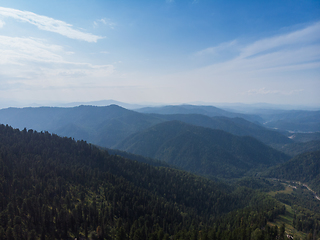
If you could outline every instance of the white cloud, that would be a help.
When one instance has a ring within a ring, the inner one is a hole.
[[[166,86],[171,89],[179,89],[180,96],[185,94],[185,99],[190,99],[210,102],[217,101],[233,102],[231,101],[254,102],[261,101],[277,103],[284,102],[290,103],[302,101],[311,102],[319,101],[319,95],[318,93],[320,85],[319,77],[320,63],[320,21],[302,29],[276,36],[270,37],[246,44],[235,41],[228,42],[199,51],[196,55],[201,56],[212,57],[219,62],[195,69],[160,77],[158,82],[161,82],[161,86]],[[232,48],[232,58],[227,59],[223,58],[226,52],[229,53]]]
[[[117,24],[113,22],[109,19],[104,18],[94,21],[94,27],[98,27],[99,26],[99,22],[110,27],[111,29],[115,29],[114,28],[116,25]]]
[[[0,36],[0,90],[8,89],[31,88],[64,87],[75,87],[88,84],[89,83],[93,86],[102,84],[105,78],[113,74],[114,70],[114,65],[95,65],[88,63],[83,63],[74,61],[66,60],[74,54],[70,51],[66,51],[60,46],[47,43],[45,40],[33,38],[21,38],[4,36]]]
[[[27,11],[22,11],[10,8],[0,7],[0,15],[7,17],[11,17],[18,20],[32,24],[36,26],[40,29],[43,30],[57,33],[72,39],[76,39],[85,41],[90,42],[98,42],[96,41],[104,37],[94,35],[90,33],[87,33],[74,29],[72,25],[60,20],[56,20],[52,18],[46,16],[38,15],[34,13]]]
[[[287,95],[291,95],[304,91],[304,89],[293,90],[289,91],[272,90],[267,90],[264,86],[263,88],[257,89],[251,89],[244,93],[244,94],[253,95],[265,95],[274,94]]]
[[[237,56],[228,61],[222,62],[203,68],[207,70],[210,69],[223,74],[228,74],[238,72],[256,72],[262,70],[274,71],[278,69],[290,68],[290,66],[298,67],[304,66],[306,69],[312,66],[318,67],[313,62],[320,62],[320,22],[318,22],[301,30],[299,30],[278,36],[262,39],[242,47],[238,44],[236,40],[229,42],[223,43],[217,46],[208,48],[197,52],[196,55],[202,55],[209,54],[214,55],[222,51],[225,52],[236,49],[238,52]]]
[[[201,56],[199,55],[205,55],[209,54],[211,55],[215,55],[222,52],[222,51],[229,50],[231,49],[229,48],[233,48],[237,47],[237,42],[236,40],[232,40],[234,41],[226,42],[222,43],[217,46],[213,47],[210,47],[200,51],[198,51],[195,55]]]
[[[60,62],[64,60],[60,55],[56,54],[64,49],[60,46],[56,45],[48,44],[42,39],[30,38],[20,38],[16,37],[0,36],[0,43],[1,41],[0,50],[0,64],[9,64],[7,63],[20,65],[26,60],[30,61],[45,62]]]
[[[4,21],[0,20],[0,28],[2,28],[5,24],[5,22]]]
[[[320,22],[318,22],[301,30],[296,31],[278,36],[273,37],[260,40],[253,43],[249,45],[241,50],[241,56],[246,57],[253,56],[257,54],[262,53],[269,51],[278,51],[280,47],[285,48],[295,46],[297,47],[316,42],[320,40]]]

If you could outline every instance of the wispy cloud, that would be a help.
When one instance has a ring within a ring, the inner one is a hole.
[[[241,50],[241,57],[247,57],[252,56],[263,53],[267,53],[271,51],[279,51],[279,48],[302,47],[307,44],[311,44],[316,42],[320,40],[320,22],[319,22],[300,30],[298,30],[290,33],[272,37],[260,40],[253,43],[249,45]]]
[[[111,28],[112,29],[114,29],[116,25],[117,24],[113,22],[109,19],[104,18],[94,21],[94,27],[98,27],[100,22],[101,24],[102,22],[102,24],[107,26]]]
[[[46,40],[34,38],[21,38],[4,36],[0,36],[0,83],[2,91],[5,85],[8,88],[31,88],[71,86],[78,86],[89,81],[92,85],[101,84],[102,79],[104,79],[109,76],[114,72],[114,65],[97,65],[67,60],[72,55],[70,51],[65,51],[63,47],[47,43]]]
[[[236,40],[229,42],[221,43],[220,45],[208,48],[197,52],[196,55],[202,55],[209,54],[214,55],[220,52],[237,51],[237,54],[231,60],[214,64],[207,67],[204,69],[216,69],[216,71],[227,73],[234,72],[252,71],[269,70],[275,71],[277,69],[289,69],[291,65],[295,67],[302,66],[306,68],[311,66],[315,66],[314,61],[320,62],[320,21],[303,29],[281,35],[263,39],[254,42],[246,45],[242,44],[242,47]]]
[[[195,56],[196,55],[200,56],[201,55],[206,55],[210,54],[211,55],[215,55],[222,52],[226,50],[230,50],[232,48],[237,47],[237,42],[236,40],[232,40],[234,41],[226,42],[222,43],[217,46],[207,48],[203,50],[196,52]]]
[[[232,101],[251,101],[282,102],[285,98],[287,102],[296,102],[300,99],[314,101],[315,98],[319,99],[317,91],[320,86],[319,78],[320,62],[320,21],[301,29],[280,35],[270,37],[251,42],[245,44],[239,40],[226,42],[212,47],[201,50],[194,54],[198,56],[206,56],[206,60],[211,57],[215,59],[215,63],[210,62],[207,66],[162,77],[161,80],[163,86],[171,86],[172,89],[177,88],[181,89],[181,94],[186,93],[186,98],[192,95],[195,89],[202,94],[203,98],[212,99],[212,95],[227,102]],[[229,54],[226,60],[225,53]]]
[[[0,43],[1,41],[0,50],[1,56],[0,60],[0,64],[12,64],[21,65],[26,60],[30,61],[45,62],[60,62],[63,60],[61,56],[56,53],[61,52],[63,48],[57,45],[47,44],[44,40],[40,39],[32,38],[20,38],[16,37],[0,36]]]
[[[289,91],[271,90],[269,90],[264,87],[263,88],[257,89],[251,89],[245,92],[244,94],[253,95],[272,95],[276,94],[285,95],[291,95],[304,91],[304,89],[293,90]]]
[[[63,21],[57,20],[49,17],[36,14],[32,12],[26,11],[21,11],[16,9],[0,7],[0,15],[7,17],[11,17],[18,20],[32,24],[36,26],[40,29],[43,30],[57,33],[67,37],[73,39],[81,40],[89,42],[98,42],[96,41],[104,37],[94,35],[90,33],[86,33],[82,31],[74,29],[72,25],[67,23]]]
[[[5,24],[5,22],[4,21],[0,20],[0,28],[2,28]]]

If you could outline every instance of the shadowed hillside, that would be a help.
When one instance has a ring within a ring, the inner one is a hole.
[[[265,195],[246,188],[235,189],[224,184],[214,182],[183,171],[161,167],[153,167],[147,164],[135,162],[118,156],[111,156],[106,152],[84,142],[45,133],[14,129],[8,126],[0,125],[0,214],[0,238],[5,239],[70,239],[79,238],[102,239],[153,239],[157,240],[170,239],[198,239],[198,232],[215,239],[225,239],[232,235],[236,236],[240,228],[243,232],[242,237],[249,237],[256,229],[265,227],[267,221],[271,221],[285,210],[282,204]],[[267,229],[263,232],[266,236],[275,233]]]
[[[8,124],[14,127],[22,129],[24,128],[37,130],[38,131],[48,131],[63,136],[72,137],[76,139],[83,140],[105,147],[110,147],[131,134],[151,126],[162,121],[154,117],[141,114],[115,105],[111,105],[106,107],[82,106],[71,108],[52,108],[48,107],[32,108],[24,108],[20,109],[14,108],[4,109],[0,110],[0,123],[4,124]]]
[[[189,125],[178,121],[171,121],[159,124],[141,132],[134,134],[126,139],[114,147],[133,153],[165,161],[186,170],[209,176],[230,177],[237,177],[241,176],[251,169],[259,167],[275,165],[289,160],[288,156],[269,147],[254,138],[248,137],[240,137],[232,135],[223,131]]]

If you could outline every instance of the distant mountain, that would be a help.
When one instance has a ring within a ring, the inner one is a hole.
[[[313,140],[315,141],[303,142],[298,142],[287,144],[278,144],[280,145],[275,144],[271,147],[273,147],[278,150],[285,153],[286,154],[293,157],[300,154],[307,152],[319,151],[320,149],[320,140]]]
[[[296,142],[300,142],[305,143],[312,141],[316,141],[320,140],[320,132],[316,132],[312,133],[287,133],[286,136],[287,134],[289,138]]]
[[[227,178],[242,176],[248,171],[254,168],[269,166],[275,165],[287,161],[290,157],[267,146],[252,137],[243,137],[235,136],[224,131],[194,126],[177,121],[164,122],[132,135],[114,147],[116,148],[155,159],[162,160],[186,170],[200,174],[210,176]]]
[[[167,105],[169,106],[155,107],[149,107],[138,109],[135,110],[142,113],[170,114],[200,114],[212,117],[217,116],[223,116],[231,118],[238,117],[243,118],[249,121],[254,122],[263,122],[263,119],[257,115],[253,115],[231,112],[229,112],[219,108],[217,108],[213,106],[183,105]]]
[[[60,104],[62,108],[63,107],[73,107],[82,105],[97,106],[102,106],[117,105],[124,108],[129,109],[136,109],[145,107],[148,105],[138,104],[134,104],[126,103],[110,99],[110,100],[91,101],[89,102],[74,102],[62,104]]]
[[[173,114],[161,115],[155,114],[151,116],[162,118],[168,121],[175,120],[198,126],[210,128],[215,129],[219,129],[238,136],[250,136],[255,138],[261,141],[266,144],[286,144],[293,143],[293,140],[287,137],[276,131],[268,129],[260,125],[253,123],[242,118],[210,117],[205,115],[195,114]]]
[[[88,106],[81,106],[70,108],[47,107],[29,108],[16,108],[0,109],[0,123],[7,124],[17,128],[24,129],[22,128],[33,129],[40,131],[48,131],[63,136],[72,137],[79,140],[83,139],[91,143],[104,147],[112,147],[130,135],[137,132],[159,123],[172,120],[179,120],[190,124],[217,129],[221,129],[236,135],[243,136],[252,136],[267,144],[286,144],[292,141],[279,133],[242,119],[238,118],[231,119],[226,117],[210,117],[205,115],[195,114],[169,114],[165,115],[159,114],[143,114],[114,105],[104,107]]]
[[[318,193],[320,193],[320,151],[316,151],[314,152],[308,152],[297,156],[285,163],[275,167],[268,171],[264,176],[282,179],[289,180],[300,181],[307,184],[314,190]]]
[[[294,132],[320,132],[320,111],[311,111],[293,110],[288,111],[281,111],[277,113],[259,114],[265,121],[264,125],[265,127]]]
[[[22,128],[33,129],[39,131],[48,131],[63,136],[71,137],[80,140],[82,139],[95,144],[105,147],[111,147],[131,134],[163,121],[152,116],[145,115],[137,112],[125,109],[115,105],[104,107],[82,106],[71,108],[55,108],[51,107],[29,108],[16,108],[0,109],[0,123],[4,124],[8,124],[16,128],[24,129]]]

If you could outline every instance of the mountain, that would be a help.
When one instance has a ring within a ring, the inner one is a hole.
[[[164,122],[132,135],[114,147],[122,150],[152,158],[165,161],[170,164],[177,166],[185,170],[208,176],[221,177],[226,178],[243,176],[245,173],[254,168],[275,165],[287,161],[290,157],[267,146],[252,137],[241,137],[233,135],[223,131],[189,125],[178,121]]]
[[[242,118],[210,117],[205,115],[195,114],[165,114],[167,115],[152,114],[151,116],[164,119],[168,121],[176,120],[179,121],[198,126],[215,129],[219,129],[238,136],[250,136],[255,138],[266,144],[286,144],[293,143],[293,140],[276,131],[268,129],[258,124],[253,123]]]
[[[72,137],[76,139],[83,140],[105,147],[111,147],[131,134],[163,121],[154,117],[146,115],[122,108],[116,105],[112,105],[104,107],[84,106],[69,108],[44,107],[36,108],[16,108],[0,109],[0,123],[7,124],[17,128],[24,129],[22,128],[33,129],[39,131],[48,131],[63,136]]]
[[[277,113],[259,114],[265,120],[264,125],[265,127],[282,130],[294,132],[320,132],[320,111],[310,111],[294,110],[290,110],[284,111],[284,110]]]
[[[272,146],[276,149],[292,157],[293,157],[306,152],[311,152],[320,150],[320,140],[316,140],[318,141],[301,142],[297,142],[288,144],[278,144],[280,145],[275,144]]]
[[[243,187],[237,188],[205,179],[183,171],[162,167],[155,167],[110,154],[82,141],[75,141],[70,138],[63,138],[47,133],[14,129],[8,126],[0,125],[0,209],[0,238],[5,239],[85,239],[153,239],[157,240],[180,239],[197,239],[208,236],[212,239],[227,239],[231,236],[239,236],[234,240],[247,239],[258,229],[265,237],[275,233],[269,228],[265,229],[267,221],[273,221],[279,214],[283,214],[285,210],[284,206],[269,196]]]
[[[299,142],[306,143],[312,141],[319,141],[320,139],[320,132],[315,132],[311,133],[309,132],[307,133],[288,133],[289,138],[295,141],[295,142]]]
[[[130,135],[137,132],[159,123],[172,120],[177,120],[200,126],[223,130],[239,136],[252,136],[267,144],[286,144],[293,141],[279,133],[240,118],[213,117],[197,114],[170,114],[166,115],[156,114],[143,114],[114,105],[104,107],[88,106],[81,106],[69,108],[48,107],[30,108],[9,108],[0,110],[0,123],[8,124],[14,127],[32,129],[39,131],[48,131],[63,136],[72,137],[79,140],[83,139],[91,143],[99,145],[103,147],[112,147]]]
[[[318,193],[320,193],[320,151],[316,151],[314,152],[309,152],[301,154],[295,157],[289,161],[273,168],[267,172],[264,176],[282,179],[288,180],[299,181],[306,184]]]
[[[109,100],[91,101],[89,102],[74,102],[62,104],[59,104],[63,107],[73,107],[81,105],[92,106],[104,106],[115,105],[128,109],[134,109],[146,107],[148,105],[137,104],[133,104],[121,102],[114,100],[111,99]]]
[[[139,162],[146,163],[153,166],[160,167],[167,167],[174,168],[178,169],[176,167],[167,163],[163,161],[157,160],[139,155],[134,154],[116,149],[105,148],[101,148],[102,150],[106,150],[110,155],[115,155],[120,156],[124,158]]]
[[[232,112],[226,111],[222,109],[214,107],[215,106],[210,106],[184,105],[167,105],[169,106],[155,107],[147,107],[139,109],[136,109],[136,111],[143,113],[169,114],[199,114],[208,116],[212,117],[217,116],[223,116],[231,118],[238,117],[245,119],[252,122],[263,122],[263,119],[257,115],[252,115]]]

